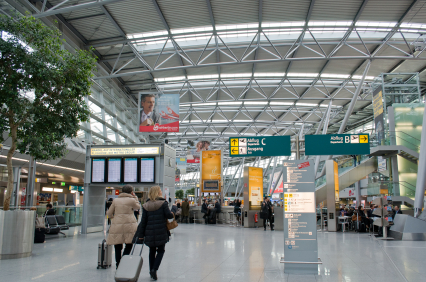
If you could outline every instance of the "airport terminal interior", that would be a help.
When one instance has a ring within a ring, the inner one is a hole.
[[[426,238],[426,125],[425,104],[426,82],[426,0],[4,0],[0,2],[0,281],[246,281],[415,282],[425,280]]]

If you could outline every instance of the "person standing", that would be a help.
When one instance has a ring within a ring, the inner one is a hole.
[[[397,213],[398,214],[402,214],[402,212],[399,208],[399,206],[395,206],[394,209],[393,215],[392,218],[394,219]]]
[[[263,219],[263,224],[265,232],[266,230],[266,224],[267,220],[269,220],[271,229],[272,232],[274,230],[273,227],[271,220],[272,216],[272,206],[270,202],[268,197],[265,197],[264,200],[261,205],[261,209],[260,218]]]
[[[189,203],[187,198],[185,198],[184,202],[182,204],[182,222],[185,221],[186,221],[187,224],[188,222],[188,220],[190,208]]]
[[[138,239],[137,243],[142,243],[148,246],[150,250],[149,253],[149,265],[150,275],[152,279],[157,280],[157,272],[165,252],[165,245],[169,240],[170,233],[167,228],[166,220],[174,218],[174,214],[170,211],[168,203],[162,196],[162,192],[160,186],[152,186],[148,193],[149,199],[146,203],[142,205],[142,218],[135,235]]]
[[[207,201],[205,198],[201,207],[201,213],[205,214],[203,216],[203,217],[205,220],[205,224],[209,223],[208,222],[208,206]]]
[[[107,213],[109,219],[111,219],[111,226],[108,233],[107,242],[108,245],[114,245],[115,251],[116,265],[117,269],[123,255],[129,255],[132,248],[134,235],[137,229],[137,221],[134,214],[134,210],[140,210],[140,205],[131,185],[125,185],[122,189],[122,193],[113,201]],[[126,244],[123,254],[122,255],[123,244]]]

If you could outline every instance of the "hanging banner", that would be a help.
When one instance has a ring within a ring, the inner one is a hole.
[[[270,194],[279,193],[283,193],[283,177],[280,171],[276,172],[275,171],[273,178],[270,192],[268,193]],[[280,173],[281,175],[280,179],[278,179]]]
[[[139,132],[179,132],[179,94],[158,94],[139,94],[138,112],[139,114]]]
[[[201,151],[204,151],[209,150],[210,142],[208,141],[198,141],[196,144],[193,140],[188,140],[187,153],[187,163],[200,163],[200,155]]]
[[[201,151],[202,158],[201,163],[201,174],[200,185],[202,193],[209,192],[221,192],[222,180],[222,150],[212,150],[210,151]],[[215,189],[214,190],[204,187],[204,181],[209,181],[212,180],[219,180],[219,190]]]
[[[380,142],[384,137],[384,114],[383,116],[384,109],[383,100],[382,89],[383,88],[379,87],[373,92],[373,102],[372,100],[373,106],[374,121],[375,127],[375,131]]]
[[[186,172],[187,161],[186,158],[176,158],[176,163],[175,178],[175,182],[179,182],[182,174],[185,174]]]

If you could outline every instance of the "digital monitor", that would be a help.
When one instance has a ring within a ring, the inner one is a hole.
[[[104,183],[105,181],[105,159],[92,159],[92,177],[91,182],[94,183]]]
[[[155,181],[155,158],[153,157],[150,157],[146,158],[141,158],[140,180],[141,183],[154,183]]]
[[[122,159],[120,158],[108,158],[108,165],[107,182],[110,183],[121,183],[121,165]]]
[[[137,181],[138,175],[138,159],[136,158],[124,158],[124,183],[134,183],[139,181]]]

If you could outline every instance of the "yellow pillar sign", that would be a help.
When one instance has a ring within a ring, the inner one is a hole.
[[[221,192],[222,183],[221,176],[222,165],[221,160],[221,150],[212,150],[210,151],[202,151],[201,154],[202,159],[201,176],[201,192]],[[203,186],[204,180],[219,180],[219,191],[213,191]]]
[[[250,201],[252,206],[260,206],[262,202],[263,192],[263,169],[261,168],[253,167],[249,167],[249,203]]]

